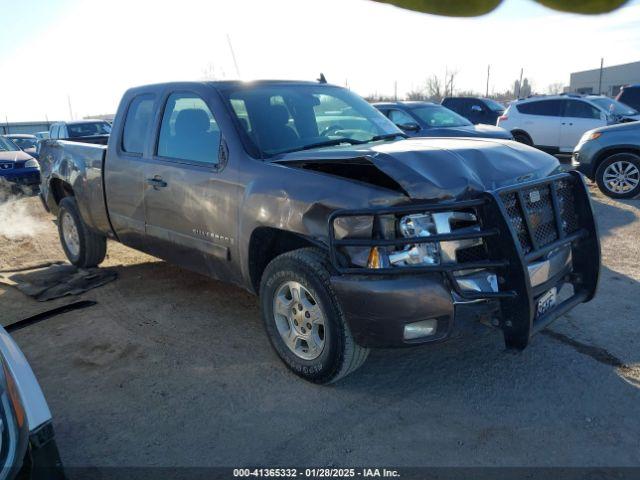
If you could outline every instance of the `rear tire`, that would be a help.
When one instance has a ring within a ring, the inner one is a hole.
[[[601,192],[610,198],[623,199],[633,198],[640,194],[640,157],[631,153],[617,153],[606,158],[597,168],[595,178],[598,186]]]
[[[58,221],[58,227],[60,240],[64,251],[70,263],[80,268],[86,268],[98,266],[104,259],[106,254],[106,237],[98,234],[89,229],[82,219],[80,215],[77,203],[74,197],[64,197],[59,204]]]
[[[363,364],[369,354],[369,349],[358,345],[353,338],[330,282],[330,264],[326,256],[320,249],[304,248],[280,255],[270,262],[263,274],[260,287],[260,298],[263,321],[270,341],[276,352],[289,369],[306,380],[320,384],[332,383],[353,372]]]
[[[533,142],[531,138],[527,133],[521,131],[512,132],[515,141],[522,143],[529,146],[533,146]]]

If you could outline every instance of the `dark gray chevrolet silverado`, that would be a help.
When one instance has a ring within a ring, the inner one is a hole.
[[[42,143],[42,197],[47,208],[57,216],[62,245],[70,261],[80,267],[96,266],[104,259],[107,237],[208,276],[232,282],[259,294],[267,334],[280,358],[298,375],[320,384],[335,381],[363,364],[371,347],[407,346],[442,341],[451,335],[458,310],[468,309],[502,329],[508,348],[525,348],[533,334],[578,304],[594,297],[599,272],[600,252],[589,196],[579,173],[564,173],[553,156],[508,140],[434,138],[409,140],[383,115],[351,91],[322,83],[273,81],[158,84],[131,89],[122,98],[107,146],[55,140]]]

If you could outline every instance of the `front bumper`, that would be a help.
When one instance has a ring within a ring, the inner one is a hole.
[[[596,290],[600,266],[600,247],[587,187],[578,172],[570,172],[485,193],[481,199],[447,203],[413,205],[383,209],[337,211],[329,218],[330,258],[339,275],[332,276],[332,283],[352,333],[359,344],[371,347],[403,346],[444,340],[451,334],[455,321],[456,304],[468,303],[479,312],[490,307],[492,318],[503,331],[507,347],[525,348],[532,336],[578,304],[592,299]],[[405,214],[419,212],[470,210],[474,211],[481,227],[475,234],[449,233],[414,239],[377,240],[371,239],[336,239],[333,224],[337,217],[346,216]],[[486,246],[486,259],[416,267],[392,267],[375,269],[346,266],[338,250],[344,246],[371,246],[386,247],[414,242],[453,241],[481,237]],[[458,275],[461,271],[486,271],[495,273],[498,283],[496,291],[481,291],[464,288]],[[435,334],[415,340],[403,340],[404,325],[424,319],[435,319],[439,322]],[[571,293],[549,310],[538,314],[538,301],[554,287]]]
[[[40,184],[40,170],[37,168],[16,168],[14,169],[0,170],[0,182],[2,183],[7,182],[9,187],[10,187],[14,190],[20,190],[23,188],[28,188],[32,190],[37,190]]]

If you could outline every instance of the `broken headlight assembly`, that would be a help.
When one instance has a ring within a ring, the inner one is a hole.
[[[440,242],[436,241],[432,242],[422,241],[415,243],[410,243],[396,247],[373,247],[370,252],[367,264],[367,268],[404,267],[439,265],[445,263],[454,263],[458,261],[457,256],[457,251],[483,245],[481,239],[469,239]],[[426,239],[431,236],[461,231],[463,229],[478,231],[479,227],[476,216],[469,212],[449,211],[451,212],[423,213],[409,214],[396,219],[396,226],[392,236],[384,235],[384,238]]]
[[[473,262],[487,260],[486,247],[482,238],[476,237],[444,241],[440,240],[428,241],[429,237],[459,233],[472,234],[480,231],[480,225],[475,214],[469,211],[446,211],[442,212],[428,212],[403,215],[388,215],[351,217],[337,218],[334,226],[337,239],[358,239],[379,240],[389,245],[365,246],[345,246],[340,250],[347,255],[350,265],[372,269],[384,269],[422,267],[434,267]],[[457,270],[452,273],[461,290],[479,292],[498,291],[497,280],[495,273],[486,269]],[[421,240],[414,243],[411,239]]]

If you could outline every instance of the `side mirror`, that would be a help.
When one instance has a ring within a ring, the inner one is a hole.
[[[404,131],[409,131],[416,132],[420,130],[421,128],[417,123],[411,122],[412,123],[396,124],[396,126],[397,126]]]
[[[478,105],[472,105],[471,110],[472,112],[477,113],[483,113],[484,111],[482,107]]]

